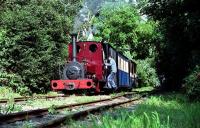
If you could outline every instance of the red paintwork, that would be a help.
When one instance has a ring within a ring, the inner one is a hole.
[[[103,62],[102,45],[101,43],[93,42],[77,42],[77,45],[81,46],[80,47],[80,51],[81,52],[77,53],[77,61],[81,63],[83,63],[85,60],[86,64],[85,67],[86,71],[97,75],[96,76],[100,81],[103,77],[103,66],[102,68]],[[97,49],[94,53],[89,50],[89,46],[92,44],[96,44],[97,45]],[[70,44],[68,48],[69,52],[69,57],[71,61],[72,59],[72,45]]]
[[[85,64],[84,69],[85,67],[85,72],[91,74],[95,74],[97,79],[100,80],[102,80],[103,76],[103,52],[102,45],[101,43],[93,42],[77,42],[77,46],[78,44],[80,46],[80,50],[77,54],[77,61]],[[53,90],[61,90],[69,88],[67,87],[68,83],[74,83],[75,87],[75,89],[88,89],[95,88],[96,90],[96,92],[100,92],[99,86],[98,82],[96,86],[92,79],[84,78],[86,79],[72,80],[52,80],[51,82],[51,86]],[[89,46],[92,44],[96,44],[97,45],[97,49],[96,52],[92,52],[89,50]],[[71,62],[72,58],[72,44],[69,44],[68,50],[69,52],[69,59]],[[91,81],[92,85],[91,86],[87,86],[87,82],[90,81]],[[53,83],[57,83],[57,87],[53,87]]]
[[[88,89],[95,88],[95,84],[92,79],[82,79],[80,80],[52,80],[51,82],[51,86],[53,90],[62,90],[64,89],[69,90],[69,84],[73,84],[72,83],[74,84],[74,89]],[[91,86],[87,86],[87,82],[91,82]],[[52,86],[54,85],[52,84],[57,83],[57,87]]]

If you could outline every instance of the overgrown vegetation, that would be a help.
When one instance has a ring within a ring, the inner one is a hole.
[[[44,0],[40,1],[36,0],[7,0],[5,1],[1,1],[0,12],[0,55],[0,85],[12,87],[16,91],[25,94],[32,92],[44,92],[48,90],[50,86],[50,80],[55,78],[57,69],[59,64],[61,64],[65,61],[68,39],[65,34],[70,31],[73,25],[72,20],[73,20],[79,5],[79,0],[75,1],[70,0],[66,1],[54,0]]]
[[[165,89],[171,90],[180,89],[183,83],[183,79],[188,75],[188,73],[194,69],[196,65],[200,66],[200,47],[199,43],[200,39],[199,33],[200,25],[199,17],[200,13],[199,6],[199,2],[194,0],[177,0],[169,1],[151,0],[145,1],[147,0],[142,0],[145,7],[143,13],[149,14],[149,18],[154,18],[152,19],[159,22],[158,30],[162,33],[161,39],[158,35],[156,43],[155,44],[158,55],[156,58],[157,71],[159,75],[164,77],[164,80],[162,84]]]
[[[51,105],[48,109],[48,113],[53,115],[54,114],[58,113],[56,110],[56,105]]]
[[[18,97],[22,97],[17,93],[13,92],[12,88],[6,87],[0,87],[0,100],[3,99],[8,99],[8,101],[5,105],[3,104],[0,105],[0,114],[9,114],[9,113],[22,111],[22,105],[15,104],[14,99],[14,98]]]
[[[89,122],[85,121],[77,123],[71,123],[71,127],[80,127],[87,128],[85,127],[102,128],[156,128],[196,128],[200,127],[200,122],[199,124],[200,116],[199,118],[200,112],[200,103],[189,103],[187,97],[182,94],[169,93],[164,96],[152,96],[146,101],[140,105],[136,108],[121,108],[116,110],[112,112],[107,112],[102,116],[93,116],[91,117]]]
[[[160,82],[159,82],[157,74],[155,69],[155,65],[154,67],[153,64],[155,62],[151,62],[155,60],[154,59],[146,58],[148,59],[142,60],[137,60],[137,74],[139,78],[138,83],[139,81],[139,84],[140,88],[141,86],[145,87],[146,86],[151,86],[153,87],[160,86]]]
[[[37,99],[39,98],[31,99],[27,100],[23,105],[23,110],[38,108],[50,108],[49,111],[50,113],[54,113],[55,106],[65,105],[69,104],[80,103],[92,101],[106,98],[110,98],[112,96],[81,96],[71,95],[71,96],[63,98],[49,99]]]
[[[0,99],[8,99],[12,98],[21,97],[18,93],[13,92],[12,88],[6,87],[0,87]]]
[[[22,111],[22,106],[20,105],[16,105],[13,101],[9,101],[9,103],[5,106],[1,106],[0,104],[0,115],[3,114],[7,114],[15,112],[19,112]]]
[[[200,94],[199,96],[200,92],[200,67],[197,66],[190,74],[190,75],[185,78],[186,83],[185,81],[185,83],[187,94],[191,100],[196,100],[200,101]]]

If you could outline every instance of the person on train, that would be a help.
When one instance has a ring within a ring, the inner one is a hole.
[[[109,63],[105,63],[106,66],[110,66],[111,67],[111,71],[107,78],[107,84],[108,88],[112,89],[110,88],[113,88],[115,91],[117,88],[115,81],[115,76],[117,72],[117,68],[116,63],[112,56],[110,54],[108,59],[109,61]]]

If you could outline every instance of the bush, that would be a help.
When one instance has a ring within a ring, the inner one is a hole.
[[[0,84],[4,86],[10,87],[16,92],[20,93],[22,95],[26,95],[30,94],[30,91],[28,87],[26,86],[25,85],[23,81],[22,80],[21,76],[18,75],[13,73],[9,74],[6,72],[1,72],[0,75]]]
[[[186,90],[187,94],[191,100],[196,100],[200,101],[200,67],[198,66],[197,65],[195,69],[194,67],[194,70],[185,78]]]
[[[151,65],[152,63],[150,59],[148,58],[144,60],[138,60],[137,63],[137,72],[139,80],[139,85],[142,86],[151,86],[155,87],[155,86],[159,85],[159,83],[158,76],[157,76],[155,68]]]
[[[20,97],[22,96],[17,93],[13,92],[13,89],[9,87],[1,87],[0,85],[0,99],[11,99],[16,97]]]
[[[70,31],[72,27],[71,23],[75,15],[76,8],[69,3],[64,4],[59,0],[44,0],[40,1],[36,0],[21,1],[17,0],[10,0],[8,1],[2,1],[0,9],[0,51],[0,84],[3,85],[12,87],[15,90],[21,93],[25,93],[30,90],[32,92],[44,92],[50,89],[50,80],[56,76],[54,71],[58,69],[58,65],[62,64],[64,59],[67,55],[63,51],[67,49],[66,46],[69,40],[66,36],[65,33]]]

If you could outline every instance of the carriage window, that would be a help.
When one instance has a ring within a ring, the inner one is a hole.
[[[97,48],[97,45],[96,44],[92,44],[89,46],[89,50],[92,52],[96,52]]]
[[[81,48],[78,44],[76,47],[77,52],[78,54],[81,50]]]

